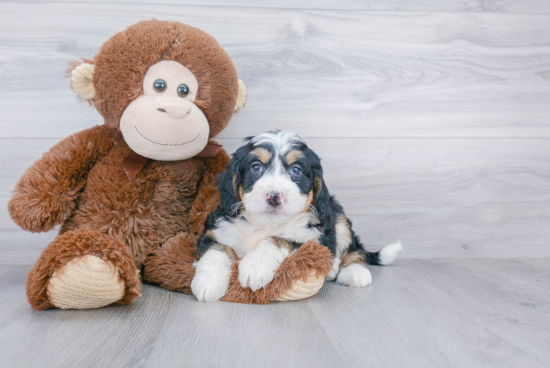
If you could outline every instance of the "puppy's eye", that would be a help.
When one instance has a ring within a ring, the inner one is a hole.
[[[184,84],[180,84],[177,89],[177,92],[180,97],[184,97],[188,95],[189,94],[189,90],[188,86]]]
[[[250,170],[255,173],[257,173],[261,172],[262,168],[262,165],[258,163],[257,163],[253,165],[252,165]]]
[[[293,166],[290,171],[291,171],[291,174],[296,175],[298,175],[302,173],[302,171],[300,167],[298,166]]]
[[[165,91],[167,87],[167,85],[165,81],[161,79],[158,79],[153,83],[153,87],[156,92],[161,93]]]

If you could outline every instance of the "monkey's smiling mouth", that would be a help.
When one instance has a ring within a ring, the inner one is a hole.
[[[145,139],[155,144],[165,146],[179,146],[187,144],[192,142],[196,140],[201,134],[200,132],[196,137],[189,141],[177,144],[164,144],[153,141],[145,136],[134,126],[136,131]]]

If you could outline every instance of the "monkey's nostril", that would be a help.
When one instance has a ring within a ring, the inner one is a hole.
[[[166,114],[166,110],[163,108],[157,108],[157,110],[161,112],[165,112]]]

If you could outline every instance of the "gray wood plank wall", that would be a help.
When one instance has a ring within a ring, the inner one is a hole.
[[[26,168],[59,139],[77,131],[103,122],[96,111],[77,101],[64,74],[69,60],[92,56],[111,35],[144,18],[170,19],[192,24],[214,35],[232,57],[249,93],[248,103],[218,139],[232,153],[243,137],[276,128],[297,131],[322,156],[329,188],[342,201],[359,234],[372,249],[396,238],[403,240],[406,258],[463,257],[550,257],[550,1],[433,1],[267,1],[261,2],[216,0],[153,4],[151,0],[126,2],[0,2],[0,264],[30,264],[56,233],[32,234],[21,231],[9,218],[6,207],[12,187]]]
[[[310,9],[335,10],[358,10],[381,11],[446,12],[479,12],[502,13],[517,13],[535,14],[550,13],[550,2],[546,0],[420,0],[187,0],[183,1],[177,0],[164,0],[160,1],[150,0],[111,0],[110,3],[141,3],[150,4],[155,3],[185,5],[218,6],[269,8]],[[103,0],[58,0],[55,2],[106,2]],[[53,2],[50,0],[17,0],[21,2]],[[0,0],[0,2],[10,2],[10,0]]]

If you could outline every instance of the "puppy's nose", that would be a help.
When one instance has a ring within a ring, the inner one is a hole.
[[[282,202],[282,193],[278,192],[269,192],[266,199],[268,203],[269,204],[273,206],[277,206],[281,204]]]
[[[174,118],[181,118],[188,114],[192,110],[189,102],[178,97],[166,97],[155,97],[155,106],[158,111],[164,112],[168,114]]]

